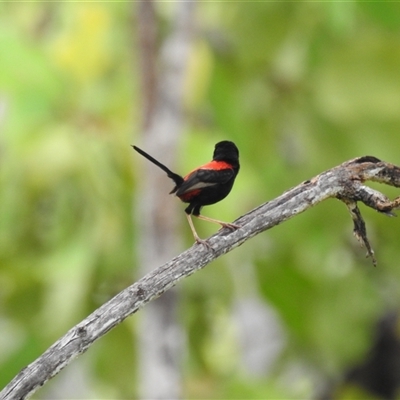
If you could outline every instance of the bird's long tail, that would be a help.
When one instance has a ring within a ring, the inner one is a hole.
[[[174,193],[177,189],[177,187],[181,185],[184,181],[183,177],[173,172],[168,168],[164,165],[142,150],[136,146],[131,146],[140,154],[153,163],[163,170],[163,171],[167,173],[168,177],[174,181],[177,186],[171,193]]]

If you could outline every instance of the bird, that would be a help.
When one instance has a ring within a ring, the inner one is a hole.
[[[241,227],[240,226],[204,216],[200,214],[202,207],[214,204],[222,200],[230,193],[240,168],[239,159],[239,151],[236,145],[231,141],[225,140],[216,143],[211,161],[196,168],[183,177],[178,174],[173,172],[167,167],[144,151],[136,146],[132,145],[133,149],[160,168],[166,173],[168,177],[174,181],[175,185],[169,194],[174,194],[183,202],[189,204],[184,211],[196,243],[202,244],[209,248],[212,248],[207,241],[200,238],[197,233],[192,220],[192,216],[210,222],[218,224],[224,228],[235,230]]]

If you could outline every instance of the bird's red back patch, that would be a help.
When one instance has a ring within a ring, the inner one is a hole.
[[[194,172],[198,170],[216,170],[233,169],[231,164],[228,163],[224,161],[220,161],[212,160],[212,161],[197,168],[188,173],[184,178],[185,180]]]

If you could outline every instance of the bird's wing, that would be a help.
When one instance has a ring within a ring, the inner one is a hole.
[[[179,187],[176,193],[178,197],[183,195],[189,192],[216,185],[225,183],[231,179],[235,174],[232,168],[217,169],[207,168],[202,167],[191,172],[191,173],[184,177],[184,182]]]

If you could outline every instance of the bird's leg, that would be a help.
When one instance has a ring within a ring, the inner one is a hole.
[[[195,239],[196,243],[202,244],[209,249],[213,250],[211,246],[207,241],[200,238],[197,233],[193,224],[193,222],[191,218],[191,214],[189,214],[185,213],[193,235]]]
[[[235,230],[240,228],[241,226],[230,223],[228,223],[218,220],[204,216],[199,214],[200,215],[195,215],[197,218],[214,223],[221,225],[224,228],[228,228],[232,230]]]

